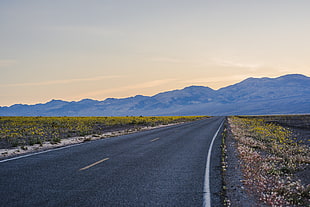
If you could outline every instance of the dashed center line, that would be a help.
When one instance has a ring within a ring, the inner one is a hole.
[[[103,159],[98,161],[92,164],[80,169],[79,171],[82,171],[90,168],[105,161],[109,159],[110,158],[105,158]]]
[[[153,142],[159,140],[161,138],[157,138],[150,140],[150,142]]]

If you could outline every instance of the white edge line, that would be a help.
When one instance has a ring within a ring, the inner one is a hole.
[[[203,198],[203,207],[211,207],[211,198],[210,185],[209,181],[210,175],[210,166],[211,154],[214,141],[218,134],[224,122],[223,120],[220,126],[214,135],[209,148],[208,153],[206,165],[204,181]]]
[[[15,157],[2,160],[0,160],[0,163],[2,163],[10,161],[19,159],[32,156],[45,153],[49,152],[56,151],[68,148],[74,147],[80,145],[85,144],[85,142],[81,142],[83,143],[77,143],[65,146],[57,147],[59,148],[54,148],[46,150],[45,150],[38,152],[31,153],[31,151],[29,154],[23,155],[18,156],[18,155]],[[95,140],[92,141],[104,140],[107,140],[112,138],[116,138],[114,137],[107,137],[106,138]],[[117,135],[116,137],[118,137]]]
[[[54,151],[60,150],[76,146],[83,144],[85,143],[75,143],[77,144],[67,145],[69,146],[64,146],[57,148],[53,148],[48,150],[44,150],[39,152],[31,153],[24,155],[22,155],[11,158],[0,160],[0,163],[2,163],[19,159],[32,156],[49,152]],[[107,137],[103,139],[97,139],[100,140],[105,140],[113,138],[116,138],[114,137]],[[169,127],[169,126],[170,125],[166,126],[155,128],[154,129],[157,129]],[[129,133],[124,135],[129,135],[134,134],[134,133]],[[140,132],[144,132],[143,131],[143,130],[136,132],[135,133],[136,133]],[[148,129],[150,130],[144,130],[147,131],[154,130],[152,129]],[[172,126],[179,125],[177,124],[173,124],[175,125],[171,125]],[[119,135],[122,136],[124,136],[123,135]],[[179,123],[182,124],[184,123]],[[96,141],[98,140],[93,140]],[[117,135],[116,137],[118,137]]]
[[[84,143],[79,143],[71,145],[70,145],[57,148],[47,150],[33,153],[28,154],[15,157],[6,159],[4,160],[0,160],[0,163],[2,163],[10,161],[19,159],[32,156],[45,153],[53,151],[61,150],[64,149],[76,146],[83,144]]]

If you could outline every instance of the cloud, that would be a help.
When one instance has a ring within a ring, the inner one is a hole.
[[[8,60],[3,59],[5,60],[0,60],[0,67],[6,67],[14,65],[16,62],[16,60],[6,59]]]
[[[243,74],[235,74],[237,75],[221,76],[216,77],[216,76],[204,78],[191,79],[180,81],[183,83],[189,84],[202,83],[219,82],[227,81],[231,81],[240,80],[248,78],[248,76]]]
[[[247,69],[256,70],[264,66],[262,64],[254,63],[248,63],[233,61],[224,59],[220,59],[216,58],[212,60],[214,63],[220,66],[227,67],[243,68]]]
[[[177,80],[175,79],[162,79],[158,80],[155,80],[132,85],[124,86],[116,88],[105,89],[105,90],[94,91],[84,94],[80,95],[80,97],[88,97],[102,95],[113,94],[123,92],[132,91],[130,90],[140,89],[151,88],[155,87],[168,83],[175,81]]]
[[[85,78],[70,79],[60,80],[55,80],[40,82],[19,83],[9,84],[0,84],[1,87],[13,87],[30,86],[43,86],[50,85],[63,84],[67,84],[79,82],[100,81],[99,80],[111,79],[120,78],[120,76],[95,76],[97,77]]]

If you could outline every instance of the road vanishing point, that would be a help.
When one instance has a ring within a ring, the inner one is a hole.
[[[1,205],[8,207],[18,206],[22,207],[65,206],[71,207],[132,206],[174,206],[179,207],[222,206],[221,199],[221,188],[222,184],[221,175],[221,134],[225,117],[214,117],[206,119],[122,136],[92,141],[40,153],[28,154],[28,155],[0,161],[0,193]]]

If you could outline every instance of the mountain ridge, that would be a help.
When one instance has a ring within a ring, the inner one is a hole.
[[[108,98],[102,101],[90,99],[83,99],[79,101],[74,101],[52,100],[46,103],[41,103],[32,105],[22,104],[17,104],[7,107],[0,107],[0,116],[137,116],[141,115],[145,116],[166,115],[232,115],[245,114],[254,115],[273,114],[310,113],[310,77],[299,74],[289,74],[275,78],[270,78],[266,77],[262,78],[248,78],[238,83],[215,90],[206,86],[190,86],[180,89],[162,92],[152,96],[146,96],[140,95],[124,98]]]

